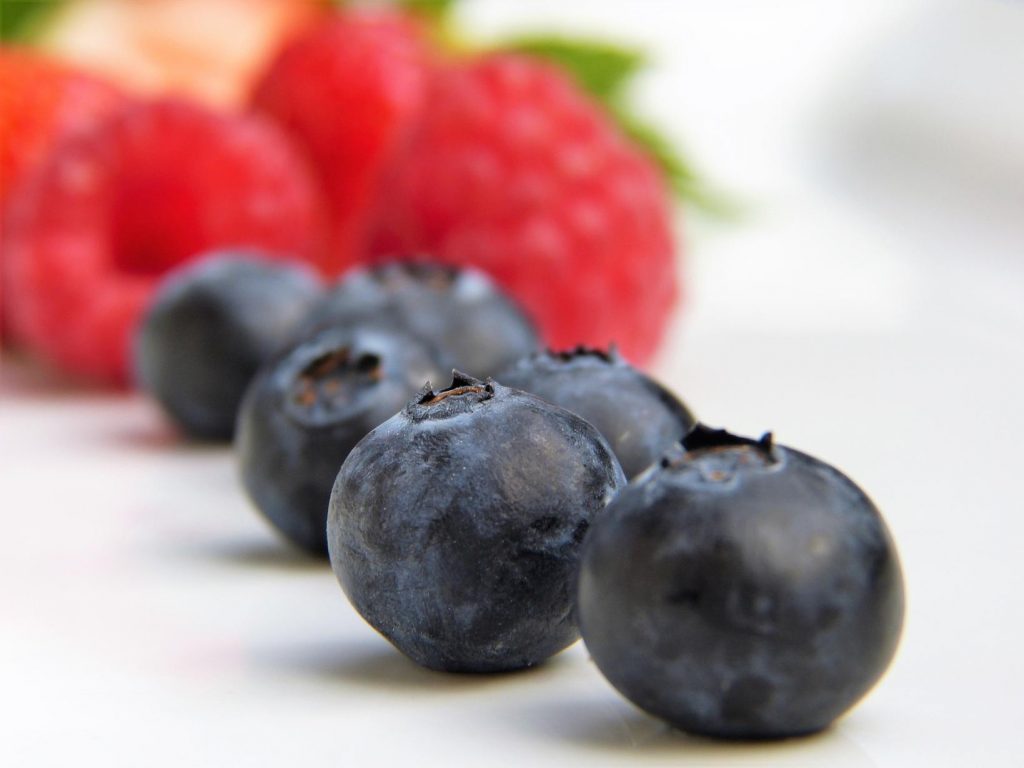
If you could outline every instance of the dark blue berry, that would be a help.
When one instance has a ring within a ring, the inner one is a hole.
[[[449,389],[422,392],[401,412],[372,432],[352,451],[338,476],[331,499],[328,533],[332,566],[356,611],[404,653],[423,666],[439,670],[481,672],[509,670],[538,664],[579,637],[574,614],[574,589],[580,544],[592,519],[625,482],[620,467],[602,437],[586,422],[529,394],[457,373]]]
[[[535,328],[513,302],[502,293],[486,275],[479,271],[421,262],[395,262],[374,268],[353,271],[325,296],[306,321],[306,328],[356,324],[369,320],[393,323],[416,334],[436,349],[439,366],[448,369],[455,367],[480,377],[486,377],[537,349],[539,344]]]
[[[770,436],[755,442],[699,426],[673,451],[627,487],[596,520],[584,545],[579,590],[579,616],[584,642],[600,670],[619,691],[643,709],[688,732],[728,738],[778,738],[815,732],[825,727],[862,697],[886,670],[897,645],[903,618],[903,583],[896,550],[880,514],[865,494],[839,471],[803,453],[772,444]]]
[[[695,421],[687,407],[662,385],[627,363],[614,349],[607,351],[580,347],[564,353],[544,352],[525,358],[499,375],[499,380],[505,385],[531,392],[547,401],[576,413],[596,427],[610,444],[628,478],[633,478],[657,460],[667,448],[677,443],[694,425]]]
[[[368,432],[396,413],[425,382],[440,376],[431,356],[419,340],[393,329],[366,325],[354,328],[327,328],[312,335],[265,366],[253,381],[241,406],[236,447],[243,483],[254,504],[286,538],[311,553],[326,554],[326,526],[328,503],[336,475],[349,452]]]
[[[262,258],[257,254],[231,251],[212,255],[172,273],[158,291],[140,326],[135,348],[135,368],[139,385],[153,396],[187,435],[212,440],[230,440],[233,435],[238,407],[249,382],[259,366],[289,339],[322,290],[318,279],[305,268]]]

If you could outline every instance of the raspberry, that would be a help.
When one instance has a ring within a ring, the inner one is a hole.
[[[37,165],[58,138],[70,132],[91,127],[122,102],[122,96],[110,85],[65,67],[40,55],[19,49],[0,48],[0,206],[4,206],[11,191],[25,173]]]
[[[160,278],[169,269],[214,248],[238,246],[314,259],[319,211],[314,186],[301,161],[276,129],[258,118],[221,115],[183,102],[167,100],[129,105],[93,131],[71,137],[60,145],[13,201],[5,255],[10,316],[15,337],[67,371],[107,381],[125,382],[131,333]]]
[[[301,36],[283,50],[258,85],[253,96],[254,108],[277,119],[306,151],[316,169],[330,207],[333,233],[332,250],[344,264],[354,264],[367,249],[368,229],[377,205],[381,174],[406,139],[424,100],[430,71],[428,51],[415,21],[397,14],[363,12],[339,15]]]
[[[111,86],[58,64],[45,57],[20,49],[0,48],[0,259],[6,226],[4,212],[12,191],[37,165],[60,137],[91,127],[122,102],[122,96]],[[1,323],[0,334],[6,335],[6,323]],[[6,291],[0,285],[0,298]]]
[[[395,253],[426,252],[450,264],[475,266],[491,274],[535,319],[550,345],[564,349],[582,343],[601,347],[615,342],[633,362],[645,362],[657,347],[678,293],[668,197],[665,182],[647,155],[625,138],[603,110],[561,72],[532,58],[496,53],[457,66],[436,81],[418,131],[382,198],[388,202],[373,241],[376,259]]]

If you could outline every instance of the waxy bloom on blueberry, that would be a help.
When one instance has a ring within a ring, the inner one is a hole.
[[[579,613],[582,635],[593,660],[612,685],[641,708],[688,732],[731,738],[777,738],[819,731],[856,703],[878,680],[892,659],[901,631],[904,607],[902,574],[894,545],[881,515],[865,494],[838,470],[805,454],[772,443],[770,435],[756,442],[699,426],[678,447],[628,486],[594,522],[583,551],[579,589]]]
[[[421,665],[438,670],[481,672],[509,670],[536,665],[577,640],[574,587],[580,546],[590,524],[625,481],[622,471],[604,439],[585,421],[530,394],[456,373],[450,387],[437,391],[427,389],[392,418],[370,433],[351,453],[339,473],[331,499],[327,536],[332,564],[346,594],[360,614],[400,650]]]

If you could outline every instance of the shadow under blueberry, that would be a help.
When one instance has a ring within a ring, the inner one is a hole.
[[[329,571],[329,562],[326,557],[317,557],[277,539],[255,539],[219,541],[196,546],[195,553],[204,559],[228,566],[258,569],[271,569],[283,571],[300,571],[304,572]]]
[[[818,765],[827,751],[828,765],[843,768],[869,768],[875,764],[858,746],[833,726],[813,735],[789,739],[728,741],[688,735],[626,703],[603,696],[567,698],[561,697],[534,701],[516,714],[516,727],[526,735],[527,728],[532,736],[603,753],[614,751],[695,762],[701,765]]]
[[[525,669],[499,673],[454,673],[432,670],[419,666],[381,638],[378,642],[369,641],[356,643],[340,641],[336,644],[313,646],[298,646],[292,649],[263,650],[254,653],[255,662],[278,672],[306,677],[321,683],[349,685],[408,693],[469,692],[535,682],[537,677],[550,672],[562,663],[557,656],[540,665]]]
[[[173,452],[185,454],[220,454],[230,451],[230,444],[214,442],[192,441],[184,437],[167,422],[155,416],[142,424],[132,424],[111,434],[111,439],[117,443],[137,450],[166,453]]]

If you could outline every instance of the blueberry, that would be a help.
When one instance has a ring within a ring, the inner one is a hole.
[[[135,344],[136,376],[141,387],[152,395],[184,432],[192,437],[211,440],[230,440],[234,431],[237,410],[248,383],[260,365],[289,338],[322,291],[317,278],[303,267],[267,260],[252,252],[218,252],[172,273],[160,287],[142,322]]]
[[[676,443],[694,426],[695,420],[686,406],[664,387],[629,364],[613,349],[608,351],[579,347],[564,353],[546,352],[527,357],[500,374],[499,379],[505,385],[531,392],[547,401],[576,413],[596,427],[610,444],[628,478],[633,478],[657,460],[665,450]]]
[[[688,732],[727,738],[780,738],[819,731],[858,701],[882,675],[894,654],[901,631],[904,605],[902,576],[895,548],[881,515],[866,495],[837,469],[800,452],[772,444],[770,434],[757,442],[699,426],[674,450],[629,485],[596,520],[584,545],[579,586],[579,615],[583,639],[598,668],[619,691],[641,708]]]
[[[450,387],[439,391],[425,390],[401,412],[369,434],[351,453],[339,473],[331,498],[328,533],[331,562],[343,588],[357,611],[401,651],[421,665],[437,670],[479,672],[511,670],[536,665],[579,638],[574,613],[574,589],[580,544],[592,519],[626,481],[604,438],[588,423],[529,394],[456,373]]]
[[[437,350],[439,365],[448,369],[455,367],[481,377],[489,376],[539,347],[537,332],[525,315],[482,272],[422,262],[396,262],[370,269],[359,269],[348,274],[313,310],[306,322],[306,328],[356,324],[368,319],[391,322],[418,335]]]
[[[440,376],[429,353],[419,340],[393,329],[366,325],[355,328],[327,328],[312,335],[264,366],[253,381],[240,408],[236,448],[243,484],[255,505],[286,538],[311,553],[326,555],[326,526],[328,503],[336,475],[349,452],[369,431],[399,411],[424,382]]]

